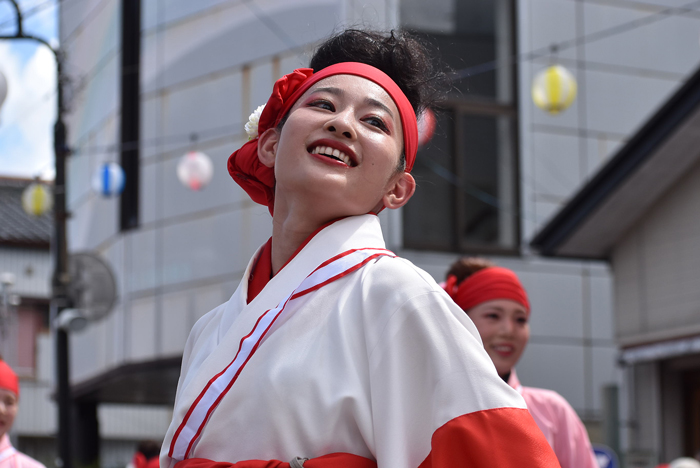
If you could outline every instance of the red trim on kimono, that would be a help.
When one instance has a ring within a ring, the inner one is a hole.
[[[261,292],[273,276],[272,271],[272,259],[271,255],[272,241],[271,237],[264,245],[251,270],[248,286],[247,303],[252,302],[257,295]],[[282,268],[283,268],[307,245],[314,236],[327,227],[345,217],[336,219],[324,224],[308,236],[285,263]]]
[[[252,302],[255,297],[263,290],[272,277],[271,249],[272,245],[272,238],[270,238],[264,245],[251,270],[248,283],[247,302],[248,303]]]
[[[236,355],[225,368],[212,377],[190,407],[173,437],[168,454],[172,458],[187,459],[196,444],[213,412],[237,380],[240,373],[265,339],[274,330],[274,326],[280,317],[284,317],[278,322],[284,322],[287,317],[295,312],[297,305],[295,299],[317,290],[361,268],[371,261],[382,256],[395,257],[393,253],[385,249],[369,248],[347,250],[322,263],[302,281],[300,285],[275,307],[264,312],[257,320],[252,330],[241,339]]]
[[[460,416],[447,422],[434,433],[431,442],[431,452],[418,468],[449,468],[461,466],[474,468],[481,467],[560,468],[557,458],[533,419],[526,409],[505,407],[474,412]]]
[[[527,410],[518,408],[496,408],[462,415],[450,421],[438,429],[434,434],[431,441],[432,449],[430,453],[418,468],[452,468],[460,466],[475,468],[508,467],[529,468],[560,468],[555,455]],[[303,463],[305,468],[377,468],[376,461],[348,453],[336,453],[311,459]],[[234,463],[216,462],[199,457],[178,462],[174,468],[290,468],[290,463],[276,460],[251,460]],[[522,455],[528,454],[529,458]]]

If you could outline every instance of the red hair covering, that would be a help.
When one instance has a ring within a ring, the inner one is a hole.
[[[276,81],[273,91],[260,116],[258,127],[258,136],[270,128],[276,127],[298,99],[312,86],[322,79],[341,74],[358,76],[369,80],[381,86],[390,96],[398,108],[402,125],[404,148],[406,159],[406,172],[410,172],[415,161],[418,143],[418,134],[416,116],[412,106],[397,84],[381,70],[366,64],[355,62],[344,62],[329,66],[315,73],[309,68],[297,69]],[[228,161],[228,170],[232,178],[246,191],[253,201],[268,207],[272,215],[274,203],[274,170],[261,163],[257,154],[258,138],[256,137],[246,143],[231,155]]]
[[[449,275],[445,284],[444,288],[450,296],[463,310],[467,311],[480,304],[491,300],[502,299],[512,300],[520,304],[526,309],[528,317],[530,313],[530,307],[527,294],[516,274],[511,270],[501,267],[487,267],[472,274],[458,285],[456,276]]]
[[[8,364],[4,361],[0,359],[0,388],[6,389],[12,391],[19,398],[19,386],[18,377]]]
[[[139,452],[134,455],[132,462],[135,468],[159,468],[159,457],[155,456],[147,459],[145,455]]]

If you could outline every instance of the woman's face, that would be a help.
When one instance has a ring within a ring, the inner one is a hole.
[[[9,431],[12,426],[17,413],[18,403],[18,399],[15,393],[9,390],[0,388],[0,437]]]
[[[504,299],[498,299],[482,303],[467,311],[468,315],[476,326],[481,336],[485,349],[495,365],[499,375],[504,376],[508,374],[518,361],[524,350],[529,338],[529,329],[528,316],[524,307],[515,301]]]
[[[353,75],[335,75],[322,80],[311,87],[293,106],[279,134],[274,149],[274,165],[276,181],[276,212],[281,196],[287,199],[303,199],[312,201],[314,211],[330,219],[345,216],[363,214],[381,207],[383,198],[399,178],[411,176],[396,171],[403,148],[402,124],[396,105],[384,89],[371,81]]]

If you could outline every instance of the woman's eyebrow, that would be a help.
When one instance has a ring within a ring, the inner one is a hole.
[[[390,115],[392,119],[396,119],[393,113],[387,105],[378,100],[373,98],[368,97],[364,100],[367,105],[379,107]],[[312,91],[315,92],[325,92],[339,96],[342,96],[346,93],[343,89],[335,87],[319,87]]]
[[[383,103],[382,102],[372,98],[366,98],[365,101],[368,105],[379,107],[389,114],[390,115],[392,119],[396,119],[392,111]]]
[[[336,87],[323,87],[321,88],[317,88],[312,92],[327,92],[338,96],[342,96],[345,92],[341,89]]]

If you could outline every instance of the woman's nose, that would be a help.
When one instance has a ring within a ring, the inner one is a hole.
[[[514,323],[510,320],[505,319],[507,320],[502,320],[501,327],[502,332],[507,335],[512,335],[515,328]]]
[[[347,111],[337,113],[332,119],[327,122],[326,126],[326,130],[343,136],[349,139],[354,139],[356,136],[356,132],[352,120],[351,112]]]

